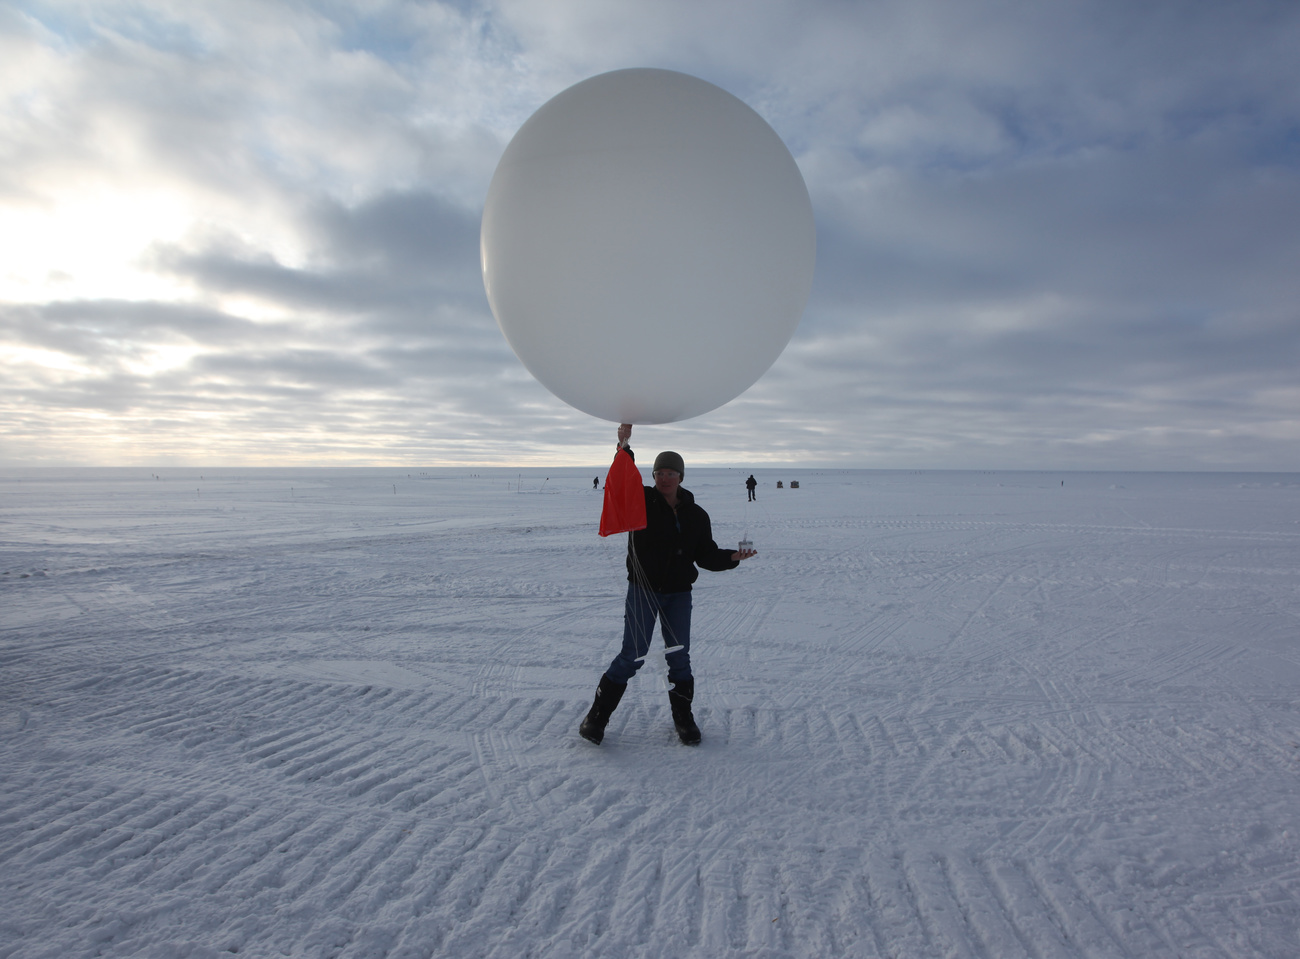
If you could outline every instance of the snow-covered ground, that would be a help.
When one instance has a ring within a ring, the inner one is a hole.
[[[760,470],[759,502],[746,505],[742,470],[687,470],[686,484],[712,514],[719,543],[753,538],[759,557],[697,583],[693,640],[701,747],[675,742],[659,654],[632,684],[600,748],[579,739],[575,728],[620,637],[624,538],[598,539],[597,471],[177,471],[49,470],[0,477],[0,957],[155,956],[1025,957],[1300,956],[1300,479],[1297,475],[940,473]]]

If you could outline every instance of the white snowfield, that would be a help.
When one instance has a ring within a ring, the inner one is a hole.
[[[680,746],[670,720],[660,646],[631,685],[599,748],[579,738],[576,727],[621,636],[625,537],[598,538],[597,470],[276,471],[8,470],[0,489],[0,956],[699,957],[1280,957],[1300,956],[1300,477],[1293,474],[1000,474],[690,469],[685,484],[711,514],[720,544],[752,538],[760,554],[733,572],[700,574],[692,645],[702,746]],[[759,476],[758,503],[746,505],[745,477]]]

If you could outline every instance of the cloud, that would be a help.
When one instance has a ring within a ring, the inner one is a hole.
[[[233,2],[191,5],[121,1],[81,7],[36,3],[0,10],[0,218],[0,417],[0,460],[277,462],[588,461],[606,457],[606,427],[566,408],[531,379],[500,336],[482,293],[477,247],[479,211],[496,159],[517,126],[548,97],[591,73],[635,64],[674,67],[720,83],[755,106],[790,144],[808,183],[818,222],[819,262],[813,297],[790,349],[753,389],[720,411],[658,432],[692,445],[694,461],[783,459],[894,466],[1138,466],[1299,468],[1295,386],[1300,198],[1300,12],[1280,3],[950,2],[684,2],[614,5],[572,0],[352,5]]]

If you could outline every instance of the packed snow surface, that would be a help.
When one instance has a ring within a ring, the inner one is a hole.
[[[760,554],[730,573],[702,573],[694,594],[693,651],[702,746],[680,746],[670,721],[661,651],[651,654],[597,748],[577,736],[577,725],[621,636],[625,537],[598,538],[597,471],[7,471],[0,488],[0,956],[840,957],[1286,957],[1300,955],[1300,481],[1296,475],[758,471],[758,502],[746,504],[745,470],[688,469],[685,484],[712,515],[720,544],[752,538]]]

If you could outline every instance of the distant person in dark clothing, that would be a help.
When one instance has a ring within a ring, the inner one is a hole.
[[[593,705],[579,727],[581,736],[599,745],[610,717],[624,694],[628,680],[640,669],[650,649],[655,621],[659,621],[668,668],[669,700],[675,727],[682,744],[697,745],[702,737],[692,713],[694,682],[689,653],[692,600],[691,584],[698,578],[698,567],[714,571],[730,570],[757,553],[753,549],[731,551],[719,547],[713,539],[709,515],[680,484],[685,469],[681,455],[666,450],[654,460],[654,487],[643,487],[646,511],[646,527],[629,534],[627,562],[628,580],[622,648],[600,679]],[[632,427],[625,424],[619,428],[619,444],[625,447]]]
[[[748,501],[756,501],[756,491],[757,482],[754,476],[751,473],[745,484],[748,490]]]

